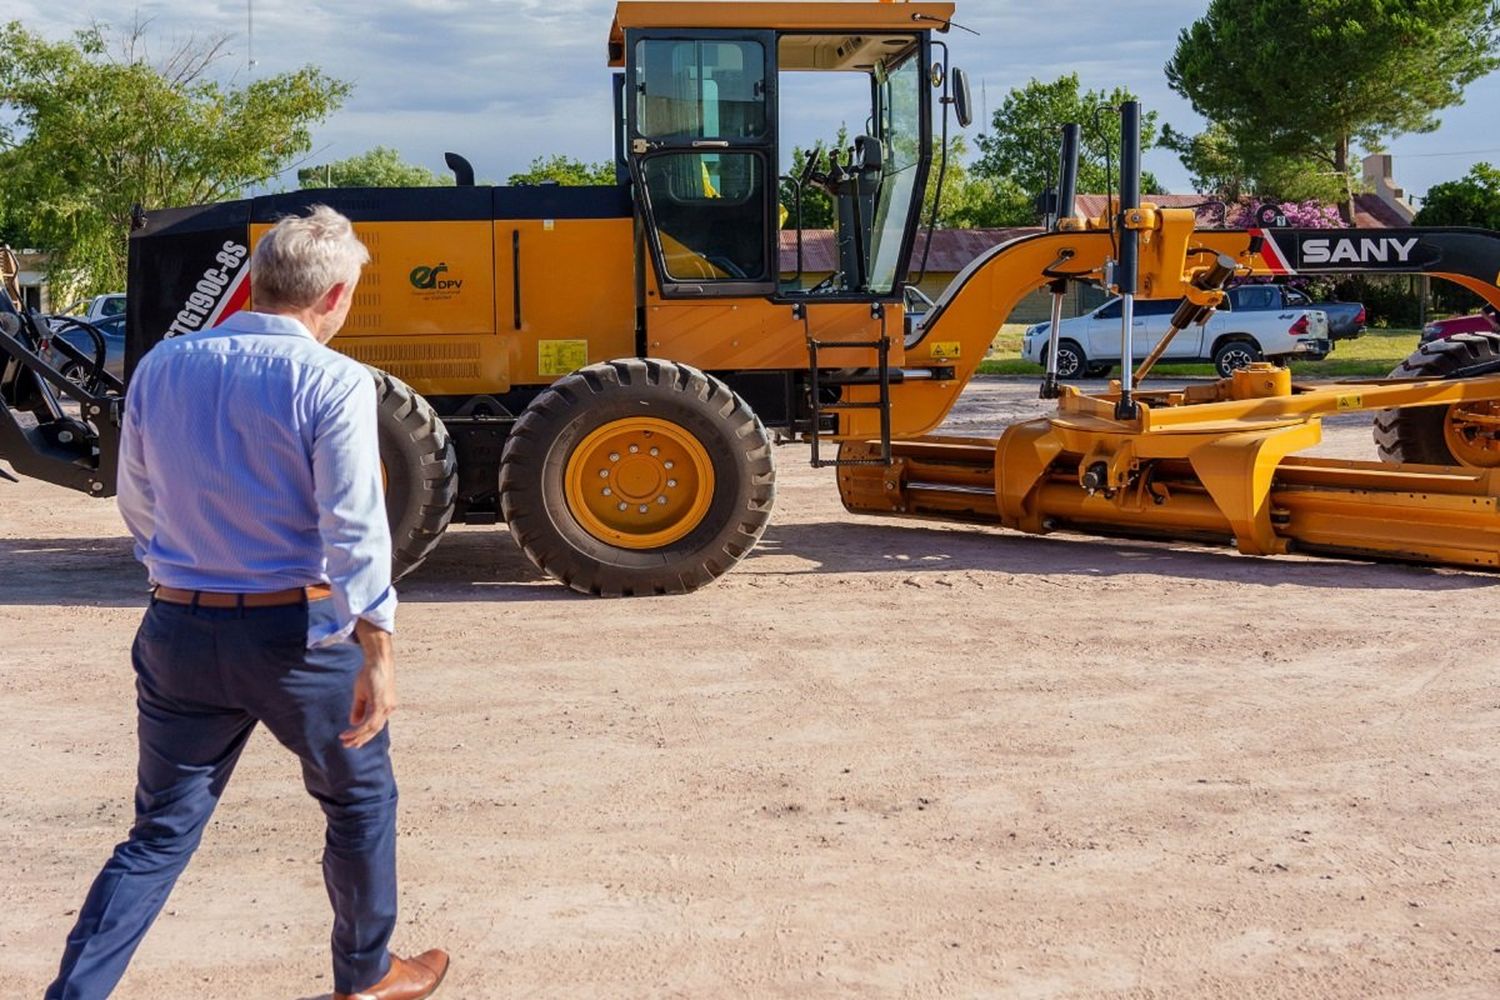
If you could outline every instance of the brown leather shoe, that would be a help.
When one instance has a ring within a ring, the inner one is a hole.
[[[422,1000],[435,994],[449,967],[449,956],[444,950],[433,949],[408,959],[402,959],[392,955],[390,969],[386,976],[374,985],[351,994],[334,993],[334,1000]]]

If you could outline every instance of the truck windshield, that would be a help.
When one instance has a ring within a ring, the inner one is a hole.
[[[914,201],[917,196],[923,145],[921,125],[923,90],[918,53],[914,50],[893,66],[877,65],[877,122],[883,147],[884,161],[872,229],[868,289],[875,294],[890,294],[896,283]]]
[[[903,279],[931,149],[927,89],[923,38],[917,34],[849,35],[830,33],[780,35],[778,53],[782,166],[781,203],[783,219],[780,287],[784,293],[864,298],[892,296]],[[842,122],[833,143],[826,145],[831,129],[825,124],[821,134],[809,135],[804,118],[807,105],[816,106],[824,122]],[[810,138],[816,140],[820,155],[809,161]]]

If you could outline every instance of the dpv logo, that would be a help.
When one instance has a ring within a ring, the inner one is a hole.
[[[435,266],[419,266],[410,271],[409,280],[414,288],[424,291],[449,290],[457,291],[462,288],[463,279],[445,278],[439,277],[450,270],[446,264],[441,262]]]

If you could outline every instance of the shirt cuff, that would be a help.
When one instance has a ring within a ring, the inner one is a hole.
[[[389,633],[395,633],[395,614],[398,602],[397,596],[394,587],[388,586],[382,594],[368,607],[356,616]]]
[[[394,587],[388,586],[382,594],[368,607],[334,629],[326,632],[311,629],[308,640],[308,648],[317,648],[329,646],[350,639],[354,632],[356,621],[362,619],[389,633],[395,633],[395,613],[398,601]]]

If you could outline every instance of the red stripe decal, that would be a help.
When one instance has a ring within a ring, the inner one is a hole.
[[[218,325],[224,320],[245,308],[249,300],[250,290],[249,273],[251,268],[247,265],[241,268],[215,310],[208,318],[204,328],[210,328]]]
[[[1251,237],[1260,237],[1263,241],[1261,256],[1269,271],[1277,275],[1288,275],[1296,273],[1290,265],[1287,258],[1273,237],[1266,231],[1258,228],[1249,230]]]

